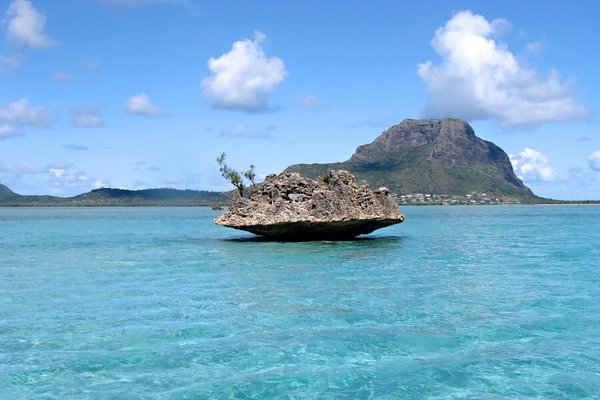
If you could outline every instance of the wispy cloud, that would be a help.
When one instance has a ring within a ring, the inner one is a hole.
[[[529,54],[535,55],[539,55],[542,51],[543,50],[543,46],[542,42],[536,41],[535,42],[531,42],[525,45],[525,52]]]
[[[595,150],[590,154],[588,158],[589,166],[593,171],[600,171],[600,150]]]
[[[268,57],[261,46],[266,40],[266,35],[256,30],[253,40],[246,39],[235,42],[230,51],[217,58],[209,58],[208,65],[211,75],[203,79],[202,84],[203,94],[212,100],[212,106],[216,108],[254,112],[266,111],[271,110],[268,103],[271,92],[285,79],[287,72],[283,60],[277,57]]]
[[[128,99],[125,106],[127,111],[132,114],[139,115],[150,116],[154,116],[162,114],[161,108],[156,105],[152,103],[149,96],[145,93],[140,93],[140,94],[132,96]]]
[[[73,144],[67,144],[63,146],[65,149],[79,151],[86,151],[90,149],[86,146],[78,144],[75,144],[71,143]]]
[[[370,129],[368,130],[377,129],[388,128],[396,122],[398,121],[397,117],[385,116],[380,116],[376,117],[372,116],[367,119],[368,120],[357,122],[351,123],[344,126],[345,128],[352,129]]]
[[[6,55],[0,54],[0,72],[13,70],[17,70],[21,68],[23,64],[23,57],[20,55]]]
[[[93,70],[101,68],[102,64],[98,60],[94,59],[90,59],[83,61],[80,65],[81,68],[85,70]]]
[[[315,96],[313,95],[303,95],[295,98],[294,103],[296,106],[307,109],[323,108],[326,107],[326,104]]]
[[[155,172],[163,170],[161,168],[155,165],[152,165],[145,161],[139,161],[134,163],[133,164],[134,170],[143,170]]]
[[[29,0],[13,0],[10,4],[5,14],[5,18],[3,22],[6,28],[6,33],[9,41],[32,48],[46,48],[57,43],[45,35],[43,31],[46,23],[46,18],[45,14],[35,8]]]
[[[230,129],[221,130],[219,134],[220,137],[236,138],[255,139],[272,139],[272,136],[269,130],[272,130],[272,128],[262,132],[251,130],[244,124],[239,124],[234,127]]]
[[[32,164],[26,162],[22,162],[16,164],[11,167],[3,167],[2,172],[6,174],[10,174],[14,176],[19,176],[24,175],[46,173],[47,169],[42,167],[36,166]]]
[[[41,128],[48,128],[54,125],[54,120],[47,114],[43,107],[39,106],[30,106],[28,98],[23,98],[19,100],[11,102],[4,108],[0,107],[0,138],[6,138],[16,136],[22,127],[31,126]]]
[[[57,82],[64,83],[70,82],[74,79],[74,75],[64,72],[62,72],[58,71],[60,72],[55,72],[50,75],[51,79]]]
[[[172,5],[191,7],[196,8],[189,0],[99,0],[99,3],[111,6],[122,7],[129,7],[131,8],[157,4]]]
[[[6,139],[10,137],[16,136],[18,134],[13,126],[12,126],[8,124],[0,124],[0,140]]]
[[[84,107],[78,106],[71,109],[72,123],[74,127],[81,128],[93,128],[102,127],[106,124],[101,114],[100,107]]]
[[[520,63],[507,46],[494,40],[511,25],[506,21],[501,19],[490,21],[480,15],[476,15],[469,11],[463,11],[456,14],[442,27],[437,30],[431,44],[443,61],[439,64],[428,61],[418,65],[418,74],[425,83],[431,97],[424,107],[423,114],[428,117],[455,117],[469,120],[480,119],[494,119],[504,125],[533,125],[546,122],[570,120],[584,116],[588,111],[573,98],[572,93],[574,80],[563,82],[558,71],[553,69],[545,76],[541,76],[536,70]],[[537,46],[530,46],[531,52]]]

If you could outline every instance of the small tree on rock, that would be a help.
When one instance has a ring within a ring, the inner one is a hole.
[[[223,153],[217,158],[217,162],[219,165],[219,170],[222,176],[228,181],[236,187],[240,196],[243,197],[244,190],[245,188],[245,184],[241,174],[237,171],[229,167],[225,162],[225,153]],[[252,185],[256,183],[254,181],[256,176],[254,170],[254,165],[251,165],[248,171],[244,172],[242,176],[250,181]]]
[[[256,175],[254,171],[255,166],[254,165],[250,165],[250,167],[248,171],[244,172],[244,177],[246,177],[251,183],[253,185],[255,184],[254,180],[255,180]]]

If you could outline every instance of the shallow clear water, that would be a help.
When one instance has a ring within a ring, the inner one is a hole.
[[[250,240],[251,236],[211,224],[217,212],[200,208],[0,209],[0,399],[131,399],[278,398],[301,399],[326,398],[390,399],[405,398],[599,398],[600,388],[600,206],[475,206],[471,207],[403,207],[407,222],[378,231],[362,241],[286,243]]]

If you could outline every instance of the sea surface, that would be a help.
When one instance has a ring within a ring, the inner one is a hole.
[[[356,241],[287,243],[255,240],[251,235],[212,224],[218,212],[203,208],[0,208],[0,399],[507,399],[600,399],[600,206],[486,206],[442,207],[402,207],[407,221]]]

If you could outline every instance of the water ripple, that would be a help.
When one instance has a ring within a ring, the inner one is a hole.
[[[77,399],[332,398],[424,398],[445,399],[468,398],[597,398],[600,391],[600,254],[600,207],[514,207],[405,207],[407,221],[357,241],[295,243],[259,240],[211,224],[216,213],[204,208],[0,209],[2,263],[0,267],[0,399]]]

